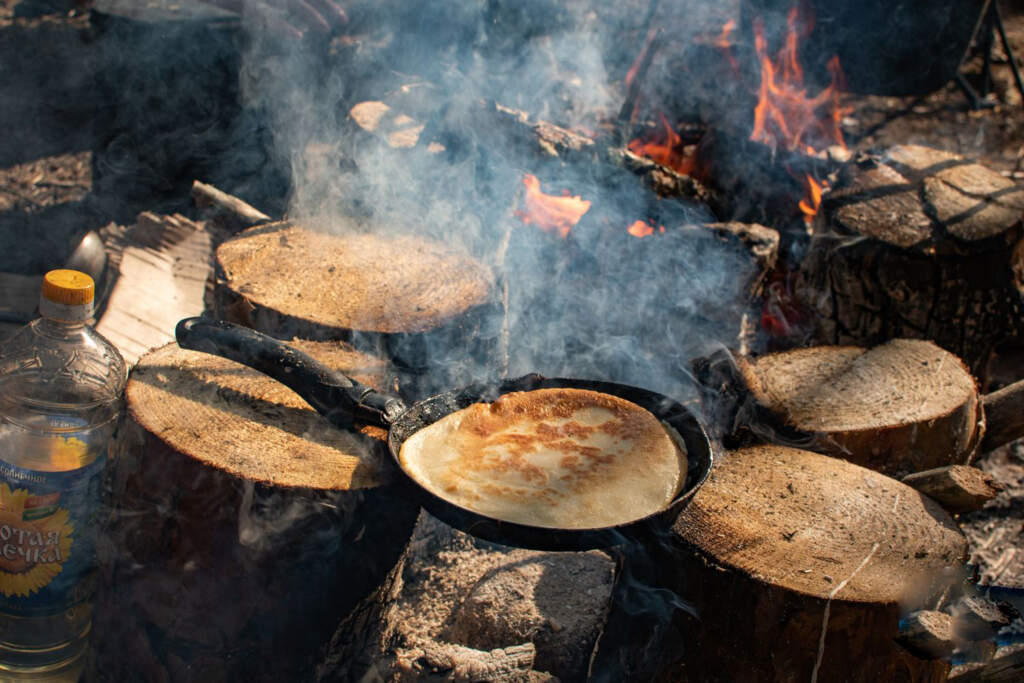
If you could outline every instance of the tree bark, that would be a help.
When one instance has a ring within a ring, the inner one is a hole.
[[[984,382],[986,365],[997,344],[1019,344],[1024,325],[1022,312],[1021,213],[1024,208],[1024,190],[992,171],[953,154],[907,144],[891,148],[882,156],[860,156],[845,168],[835,189],[826,196],[802,270],[801,298],[817,317],[811,338],[818,343],[873,345],[895,338],[928,339],[964,359],[971,371]]]

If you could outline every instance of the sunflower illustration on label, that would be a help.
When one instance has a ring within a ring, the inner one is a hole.
[[[0,593],[6,597],[31,595],[47,585],[62,571],[64,562],[70,557],[73,542],[74,526],[71,522],[68,511],[59,507],[60,494],[32,495],[27,489],[13,488],[0,483]]]
[[[85,467],[61,471],[43,471],[24,468],[0,459],[0,602],[7,613],[29,617],[58,613],[89,599],[94,589],[96,527],[100,501],[99,488],[105,457],[101,455]]]

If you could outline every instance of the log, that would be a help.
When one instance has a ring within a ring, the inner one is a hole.
[[[707,481],[672,525],[672,564],[665,569],[663,588],[686,608],[675,611],[679,638],[647,649],[660,660],[653,674],[676,680],[809,681],[944,681],[949,663],[917,658],[895,643],[902,613],[929,608],[947,587],[958,582],[967,549],[966,541],[950,516],[937,504],[902,483],[856,465],[811,452],[779,446],[755,446],[722,454]]]
[[[998,345],[1018,344],[1024,329],[1021,302],[1022,212],[1024,208],[1024,190],[994,171],[950,153],[913,145],[901,145],[881,153],[860,155],[844,168],[834,189],[825,195],[808,253],[801,267],[800,297],[817,314],[811,340],[823,344],[874,345],[895,338],[928,339],[962,358],[985,386],[987,362]]]
[[[950,615],[943,612],[932,610],[921,610],[908,615],[904,620],[901,626],[897,641],[909,650],[922,658],[931,659],[942,659],[950,656],[956,647],[953,631],[953,621]]]
[[[913,473],[902,478],[903,482],[938,502],[951,514],[959,514],[980,509],[988,502],[996,497],[1003,486],[995,482],[991,475],[975,467],[958,465],[944,467]]]
[[[116,346],[130,365],[151,349],[173,340],[174,325],[182,318],[201,314],[206,309],[208,288],[212,283],[212,239],[205,226],[178,214],[166,215],[141,212],[133,226],[108,226],[102,230],[109,259],[107,280],[110,284],[109,297],[99,312],[96,329]]]
[[[722,200],[697,179],[635,154],[626,147],[590,137],[543,120],[538,120],[527,112],[495,103],[482,103],[466,112],[473,129],[479,131],[499,130],[505,137],[506,149],[521,150],[525,157],[545,160],[556,159],[589,165],[602,164],[629,172],[642,178],[647,186],[661,196],[709,204],[714,208],[721,206]],[[438,143],[440,122],[424,123],[422,119],[437,115],[429,111],[404,113],[406,108],[411,112],[413,105],[398,99],[393,106],[381,101],[364,101],[353,106],[348,115],[362,131],[378,136],[391,149],[425,148],[429,154],[437,154],[445,148]],[[445,135],[461,138],[467,134],[465,130],[444,130]],[[435,102],[435,111],[443,111],[442,101]],[[461,118],[458,125],[466,125]]]
[[[362,680],[368,675],[385,680],[415,681],[434,676],[447,676],[455,680],[551,680],[583,680],[608,609],[615,567],[605,553],[539,552],[487,543],[450,528],[424,512],[400,561],[373,595],[362,602],[337,628],[317,673],[320,681]]]
[[[234,232],[272,221],[272,218],[239,198],[222,191],[213,186],[194,180],[191,191],[191,195],[197,207],[210,210],[212,220],[219,222],[227,232]]]
[[[348,234],[329,234],[286,223],[274,223],[252,228],[221,244],[216,250],[217,280],[214,299],[220,317],[281,338],[348,341],[370,351],[386,353],[398,365],[420,375],[444,357],[463,359],[488,352],[496,333],[484,327],[494,306],[494,276],[469,254],[414,235],[378,235],[356,231],[354,226],[347,226]],[[437,390],[451,387],[455,378],[433,377]]]
[[[982,400],[987,422],[986,431],[980,447],[981,452],[987,452],[1016,439],[1024,435],[1024,379],[985,395]]]
[[[1011,619],[996,603],[981,596],[971,595],[960,599],[952,608],[952,631],[959,638],[970,641],[979,641],[993,638],[1000,629],[1010,624]]]
[[[390,467],[382,429],[366,426],[353,433],[335,428],[291,390],[250,369],[217,356],[184,350],[172,343],[146,354],[131,372],[126,391],[127,417],[111,455],[108,486],[110,504],[99,551],[103,568],[95,627],[104,634],[95,657],[97,670],[114,680],[191,680],[221,677],[237,680],[307,680],[335,624],[376,587],[395,562],[411,532],[419,508]],[[375,387],[386,383],[387,364],[340,344],[294,341],[295,346]],[[123,642],[133,643],[135,655],[127,656]]]
[[[799,446],[844,459],[888,474],[901,475],[971,461],[983,430],[982,410],[973,377],[956,357],[929,342],[918,340],[895,340],[872,349],[824,346],[770,354],[756,358],[723,353],[695,362],[695,371],[711,404],[710,411],[728,443],[735,444],[764,440]]]

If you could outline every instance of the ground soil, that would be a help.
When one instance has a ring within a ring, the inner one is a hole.
[[[97,17],[71,3],[58,0],[0,0],[0,131],[0,271],[34,274],[62,264],[80,233],[115,222],[129,222],[138,211],[174,209],[194,216],[185,188],[192,177],[201,177],[187,160],[176,159],[174,182],[144,182],[139,173],[117,167],[126,156],[115,153],[125,131],[123,112],[113,112],[109,95],[101,83],[114,64]],[[981,109],[974,109],[954,82],[928,95],[907,97],[849,95],[843,126],[849,144],[859,150],[904,143],[929,145],[972,157],[1016,181],[1024,183],[1024,106],[1003,49],[996,47],[992,91]],[[961,518],[982,582],[1024,589],[1024,442],[983,455],[977,463],[1006,488],[985,510]],[[1011,46],[1019,59],[1024,57],[1024,5],[1003,1],[1005,20]],[[980,57],[973,57],[962,69],[970,82],[980,87]],[[1007,380],[1024,377],[1024,366],[1010,362],[1003,370]],[[191,117],[189,125],[196,129],[204,123]]]

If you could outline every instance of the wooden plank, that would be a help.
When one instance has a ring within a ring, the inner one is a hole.
[[[96,329],[118,347],[129,364],[133,364],[148,350],[172,340],[174,327],[181,318],[203,313],[205,295],[212,272],[211,260],[212,242],[205,226],[178,215],[164,216],[143,212],[133,227],[123,231],[112,230],[108,234],[107,244],[117,274],[109,300]]]

